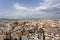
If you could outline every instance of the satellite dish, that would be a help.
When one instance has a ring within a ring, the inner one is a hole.
[[[3,32],[3,31],[0,27],[0,34],[4,33]]]

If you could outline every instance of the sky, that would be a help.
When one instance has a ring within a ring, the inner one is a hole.
[[[14,19],[28,18],[37,18],[50,19],[60,19],[60,0],[0,0],[0,18]]]

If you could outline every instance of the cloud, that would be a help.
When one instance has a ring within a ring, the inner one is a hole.
[[[17,9],[29,9],[27,8],[22,6],[17,3],[13,5],[15,6],[14,7]]]
[[[40,5],[32,8],[29,8],[22,6],[17,3],[18,4],[14,4],[16,5],[15,8],[15,9],[19,10],[20,14],[22,12],[26,14],[25,16],[27,16],[28,13],[29,15],[35,17],[33,16],[37,17],[48,18],[58,18],[56,17],[60,15],[60,1],[58,0],[44,0],[44,2],[39,4]],[[20,11],[21,10],[23,11]],[[40,15],[40,16],[39,17],[39,15]]]
[[[9,16],[6,17],[10,16],[8,17],[17,18],[22,18],[20,17],[25,18],[60,18],[60,0],[43,0],[43,2],[39,4],[39,6],[34,7],[30,8],[25,6],[23,6],[19,3],[15,3],[13,6],[14,9],[13,12],[9,13],[11,12],[9,12],[5,14]]]

